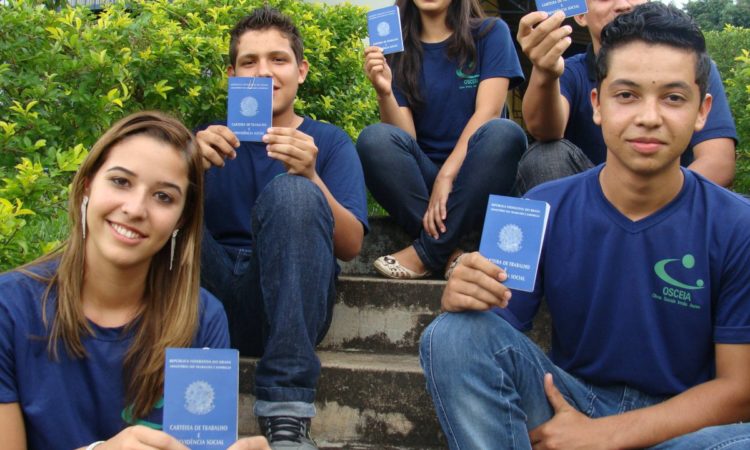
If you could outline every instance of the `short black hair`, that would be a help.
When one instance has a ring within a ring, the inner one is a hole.
[[[632,11],[618,16],[602,29],[601,36],[601,47],[596,60],[597,89],[600,89],[602,80],[607,76],[609,64],[609,53],[617,48],[633,42],[642,42],[655,45],[664,45],[692,52],[696,55],[695,80],[699,88],[702,100],[706,95],[711,62],[706,50],[706,45],[704,37],[698,26],[686,13],[671,5],[667,5],[657,2],[651,2],[636,6]]]
[[[239,21],[230,32],[229,62],[233,67],[236,63],[239,42],[241,37],[245,32],[275,28],[288,39],[298,64],[302,62],[304,49],[302,39],[299,31],[289,16],[282,13],[278,10],[267,5],[253,10],[250,14]]]

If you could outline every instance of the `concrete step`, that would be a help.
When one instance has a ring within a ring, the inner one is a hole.
[[[417,354],[419,339],[423,330],[440,312],[440,299],[446,282],[437,280],[392,280],[375,277],[346,275],[339,278],[337,300],[334,306],[331,328],[318,348],[322,350],[335,351],[358,351],[374,353],[408,353]],[[547,310],[544,303],[535,319],[533,330],[528,335],[546,351],[549,347],[549,341],[551,334],[551,326]]]
[[[426,326],[439,314],[441,296],[446,281],[430,280],[389,280],[384,278],[346,275],[339,277],[337,288],[337,300],[334,308],[331,328],[319,348],[323,350],[355,350],[367,352],[400,353],[417,353],[419,337]]]
[[[316,401],[317,415],[312,424],[312,435],[321,445],[342,448],[446,448],[430,398],[426,391],[424,378],[416,355],[395,355],[320,351],[322,370]],[[240,364],[240,403],[239,432],[243,435],[253,435],[259,432],[256,419],[252,414],[254,375],[257,359],[242,358]],[[371,447],[356,447],[356,445],[366,445]]]

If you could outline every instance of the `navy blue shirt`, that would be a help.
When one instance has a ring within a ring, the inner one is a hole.
[[[548,305],[553,327],[551,360],[561,368],[591,383],[602,385],[624,384],[652,395],[674,395],[715,377],[715,344],[750,344],[750,202],[684,168],[684,185],[675,199],[648,217],[634,222],[622,214],[604,197],[599,181],[602,165],[579,174],[540,185],[528,192],[526,197],[549,202],[550,212],[535,292],[531,293],[515,291],[507,309],[499,312],[518,329],[529,329],[543,295]]]
[[[591,45],[586,52],[565,59],[565,69],[560,81],[561,94],[566,98],[570,106],[570,113],[564,136],[568,140],[580,148],[594,164],[602,164],[606,158],[606,147],[600,127],[593,122],[593,109],[590,99],[590,92],[596,87],[595,58]],[[712,61],[707,91],[713,96],[712,106],[703,130],[694,133],[688,149],[683,155],[682,164],[688,165],[693,161],[692,147],[704,141],[719,138],[730,138],[737,142],[737,134],[720,75],[716,66]]]
[[[523,75],[515,48],[507,25],[500,19],[486,19],[475,33],[475,41],[478,59],[476,69],[472,72],[464,68],[459,67],[456,61],[449,58],[446,52],[448,41],[437,43],[422,43],[423,50],[420,92],[424,104],[416,110],[412,108],[418,145],[433,161],[442,162],[449,156],[470,118],[474,114],[479,83],[485,79],[502,77],[509,79],[509,91],[523,81]],[[399,106],[409,106],[403,94],[394,82],[393,91]]]
[[[224,167],[212,167],[206,173],[205,204],[205,220],[207,228],[215,239],[222,245],[234,248],[250,249],[252,245],[252,211],[258,197],[266,185],[275,177],[287,172],[282,163],[267,156],[266,143],[242,142],[237,151],[237,159],[227,160]],[[298,130],[312,137],[318,149],[316,171],[336,200],[349,211],[368,229],[366,196],[362,167],[352,141],[344,131],[333,125],[305,117]]]
[[[109,439],[131,424],[124,420],[127,416],[124,392],[123,367],[124,358],[133,341],[134,329],[116,328],[103,328],[89,321],[95,335],[83,337],[82,342],[87,354],[83,359],[70,358],[65,350],[64,344],[59,344],[59,361],[51,361],[47,348],[47,331],[42,320],[42,298],[47,285],[18,271],[0,275],[0,403],[19,403],[22,412],[29,449],[75,449],[99,440]],[[221,303],[207,291],[201,289],[199,325],[192,347],[229,348],[229,341],[227,319]],[[151,427],[161,428],[162,408],[158,406],[146,419]],[[52,290],[48,305],[47,318],[53,318],[57,303],[56,291]]]

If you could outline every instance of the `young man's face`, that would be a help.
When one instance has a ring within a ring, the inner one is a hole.
[[[271,77],[273,81],[273,113],[275,117],[290,113],[293,114],[293,105],[299,85],[303,83],[308,71],[308,65],[306,61],[297,62],[289,40],[276,27],[267,29],[246,31],[240,38],[237,47],[237,58],[233,66],[228,67],[227,71],[229,76],[247,77]]]
[[[696,55],[691,52],[664,45],[649,45],[643,42],[634,42],[610,51],[608,73],[599,90],[592,91],[591,98],[594,111],[594,122],[602,127],[603,136],[608,149],[607,168],[625,171],[632,175],[649,176],[678,167],[680,156],[688,145],[694,131],[702,129],[711,106],[711,96],[701,99],[695,75]]]
[[[580,26],[587,27],[593,42],[595,51],[598,52],[600,45],[600,36],[602,29],[614,19],[618,15],[631,11],[633,7],[644,3],[648,0],[586,0],[588,12],[581,15],[575,16],[575,20]]]

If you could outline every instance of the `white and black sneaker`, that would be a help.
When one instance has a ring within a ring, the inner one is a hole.
[[[286,416],[275,416],[271,417],[258,417],[258,421],[262,434],[265,436],[273,450],[318,450],[317,446],[310,436],[310,431],[311,419]]]

